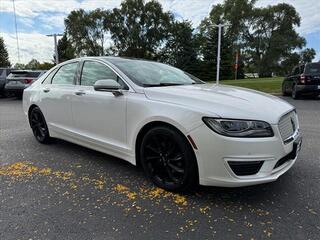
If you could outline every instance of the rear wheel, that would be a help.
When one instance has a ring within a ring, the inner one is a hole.
[[[160,126],[151,129],[147,132],[142,141],[140,152],[141,159],[141,163],[146,174],[154,183],[156,185],[164,189],[171,191],[182,191],[191,190],[198,182],[198,170],[196,161],[193,150],[184,135],[177,131],[169,127],[164,126]]]
[[[296,85],[294,85],[292,91],[292,98],[296,100],[297,99],[300,97],[299,93],[297,92]]]
[[[29,116],[29,121],[34,135],[37,141],[41,143],[47,143],[51,140],[46,122],[44,117],[41,111],[38,107],[34,107],[31,112]]]

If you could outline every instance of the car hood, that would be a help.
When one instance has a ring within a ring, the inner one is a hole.
[[[145,88],[145,96],[151,100],[166,102],[184,106],[194,110],[197,110],[208,116],[213,116],[225,118],[243,119],[262,120],[270,123],[271,124],[277,124],[282,115],[294,109],[294,107],[280,98],[267,94],[253,90],[237,87],[233,87],[224,85],[208,84],[200,84],[198,85],[191,85]]]

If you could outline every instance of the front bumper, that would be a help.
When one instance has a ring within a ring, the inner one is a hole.
[[[190,134],[198,148],[195,153],[197,158],[199,171],[199,181],[201,185],[205,185],[227,187],[237,187],[246,186],[270,182],[277,180],[283,174],[291,168],[296,161],[299,149],[295,150],[301,137],[298,129],[290,142],[285,144],[282,139],[277,125],[272,125],[275,136],[268,138],[234,138],[222,136],[211,130],[204,124],[190,132]],[[261,166],[256,173],[248,175],[237,175],[230,165],[230,163],[250,163],[255,164],[262,161]],[[279,166],[279,160],[284,161],[280,164]],[[296,151],[293,156],[293,151]]]

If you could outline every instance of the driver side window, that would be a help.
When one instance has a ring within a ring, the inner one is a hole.
[[[121,86],[125,86],[124,81],[123,83],[116,74],[108,67],[98,62],[90,61],[85,61],[83,66],[81,78],[81,85],[84,86],[93,86],[96,81],[101,80],[112,79],[118,82]]]

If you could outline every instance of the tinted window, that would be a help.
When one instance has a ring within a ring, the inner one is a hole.
[[[308,74],[320,74],[320,63],[313,63],[311,64],[307,64],[306,67],[305,73]]]
[[[62,66],[55,75],[52,80],[52,84],[67,84],[72,85],[74,82],[74,78],[77,68],[78,63],[77,62],[75,63],[70,63]]]
[[[104,65],[100,63],[91,61],[86,61],[83,66],[81,80],[81,85],[88,86],[93,86],[96,81],[101,80],[112,79],[117,81],[117,76],[111,69]]]
[[[41,72],[31,72],[27,73],[26,77],[36,78],[40,76]]]
[[[11,72],[8,76],[8,78],[23,77],[25,77],[26,76],[28,72],[24,72],[22,71],[20,72]]]

